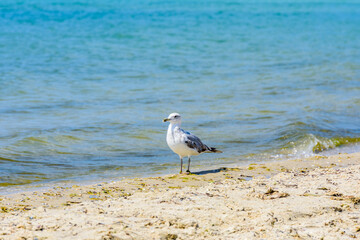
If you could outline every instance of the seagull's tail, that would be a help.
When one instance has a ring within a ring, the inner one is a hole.
[[[223,152],[219,150],[217,150],[217,149],[212,147],[208,147],[208,151],[205,152],[221,153]]]

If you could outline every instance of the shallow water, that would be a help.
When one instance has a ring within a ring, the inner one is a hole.
[[[179,158],[168,149],[165,140],[167,125],[160,121],[173,111],[183,115],[183,128],[201,137],[205,143],[223,150],[224,154],[204,154],[193,159],[193,169],[209,168],[214,166],[308,156],[328,150],[335,154],[346,146],[353,151],[359,150],[360,130],[360,4],[356,1],[267,1],[257,2],[216,0],[212,1],[74,1],[1,1],[0,6],[0,147],[0,184],[5,190],[16,185],[42,184],[48,182],[101,180],[129,176],[138,176],[178,172]]]

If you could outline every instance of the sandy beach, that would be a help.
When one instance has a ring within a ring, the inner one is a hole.
[[[217,239],[360,239],[360,153],[343,154],[327,157],[317,157],[262,164],[253,164],[239,168],[206,170],[188,175],[177,174],[159,177],[128,179],[116,182],[102,183],[88,186],[56,187],[47,190],[13,194],[0,197],[0,239]]]

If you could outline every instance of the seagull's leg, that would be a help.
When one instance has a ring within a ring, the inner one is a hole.
[[[181,156],[180,158],[181,164],[180,175],[182,172],[183,164],[183,160]]]
[[[189,156],[188,158],[188,167],[187,172],[190,173],[190,161],[191,161]]]

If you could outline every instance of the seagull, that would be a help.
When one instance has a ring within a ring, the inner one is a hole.
[[[180,114],[176,113],[171,113],[168,117],[163,119],[163,122],[170,122],[168,129],[167,134],[166,140],[169,147],[173,152],[179,155],[181,163],[180,174],[182,173],[183,159],[184,157],[188,157],[188,168],[186,172],[190,174],[190,156],[195,156],[200,154],[204,152],[222,153],[222,151],[215,149],[217,148],[209,147],[201,142],[202,141],[196,136],[180,128],[181,126],[181,118]]]

